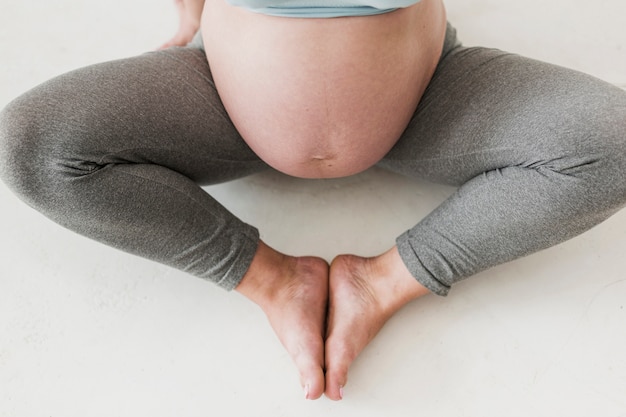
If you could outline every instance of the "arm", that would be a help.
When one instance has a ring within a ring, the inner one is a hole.
[[[179,19],[179,27],[177,33],[168,41],[159,48],[162,49],[173,46],[183,46],[190,42],[200,26],[201,16],[204,4],[204,0],[174,0],[178,11]]]

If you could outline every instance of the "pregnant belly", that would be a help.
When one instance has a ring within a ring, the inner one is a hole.
[[[364,170],[375,164],[390,150],[406,127],[433,73],[440,56],[445,32],[445,13],[441,0],[424,0],[411,7],[382,15],[325,19],[300,19],[275,17],[257,14],[229,5],[223,0],[206,0],[202,28],[206,51],[218,92],[231,119],[243,138],[258,156],[276,169],[290,175],[307,178],[327,178],[351,175]]]

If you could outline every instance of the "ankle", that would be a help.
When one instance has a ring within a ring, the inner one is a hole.
[[[396,246],[382,254],[370,259],[372,269],[380,278],[379,282],[381,286],[384,286],[384,290],[388,295],[387,299],[391,301],[393,305],[389,308],[395,309],[399,309],[405,304],[413,300],[430,293],[430,291],[416,280],[407,268],[402,260]]]
[[[281,286],[280,281],[291,267],[295,259],[279,252],[270,247],[263,242],[260,242],[254,257],[247,272],[235,290],[249,299],[262,307],[271,303],[277,292],[276,290]]]

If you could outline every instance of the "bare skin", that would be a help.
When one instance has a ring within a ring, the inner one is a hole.
[[[324,338],[328,297],[328,264],[322,258],[308,257],[291,257],[278,252],[261,242],[253,259],[251,266],[236,290],[260,306],[265,313],[277,336],[293,360],[300,374],[300,380],[306,399],[318,399],[324,392],[325,387],[324,372]]]
[[[244,140],[257,155],[275,169],[292,176],[307,178],[328,178],[352,175],[371,167],[386,155],[402,134],[433,74],[440,57],[446,29],[446,14],[441,0],[422,0],[414,5],[384,14],[323,19],[283,18],[256,13],[229,4],[226,0],[206,0],[201,22],[205,50],[215,85],[229,117]]]
[[[407,303],[430,292],[417,282],[405,267],[395,247],[377,257],[367,258],[350,255],[341,255],[333,260],[330,271],[329,294],[329,306],[325,353],[326,386],[325,395],[332,400],[341,400],[343,396],[343,387],[347,384],[348,370],[353,361],[377,334],[386,322]]]
[[[312,257],[291,257],[278,252],[261,242],[249,269],[236,290],[260,306],[278,337],[297,367],[306,399],[318,399],[324,392],[331,400],[341,400],[350,365],[381,329],[388,319],[410,301],[429,293],[427,289],[417,282],[406,269],[395,247],[374,258],[365,258],[352,255],[340,255],[333,261],[330,270],[323,259]]]
[[[208,0],[203,19],[203,36],[215,78],[229,114],[248,143],[264,160],[277,169],[295,176],[325,178],[352,174],[367,168],[388,151],[404,128],[431,76],[438,59],[445,30],[445,12],[440,0],[425,0],[409,8],[376,17],[339,19],[280,19],[249,13],[227,5],[224,0]],[[342,399],[350,365],[390,318],[407,303],[429,292],[407,270],[395,247],[377,257],[367,258],[350,255],[339,255],[330,266],[321,258],[287,256],[260,242],[251,266],[236,290],[260,306],[298,369],[305,399],[317,399],[324,394],[333,401]],[[179,9],[180,26],[176,35],[166,46],[187,44],[197,28],[204,0],[175,0]],[[258,108],[282,109],[266,119]],[[256,43],[249,44],[250,37],[242,37],[242,27],[255,35]],[[275,66],[260,74],[267,62]],[[321,132],[315,126],[334,127]],[[266,49],[279,41],[281,48]],[[248,60],[244,66],[238,60],[243,56]],[[285,97],[276,97],[277,92],[288,92]],[[370,91],[371,96],[361,97],[362,91]],[[322,84],[327,94],[318,95]],[[373,84],[372,79],[382,80],[379,86]],[[258,101],[245,99],[248,93]],[[296,114],[286,113],[288,109],[296,109]],[[292,138],[301,138],[301,142],[291,142]],[[312,69],[310,62],[319,64]]]
[[[174,46],[186,46],[193,38],[193,37],[200,27],[200,19],[204,4],[204,0],[173,0],[177,9],[179,18],[179,25],[177,31],[173,37],[158,48],[163,49]]]

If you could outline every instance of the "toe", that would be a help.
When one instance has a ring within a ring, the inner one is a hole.
[[[322,396],[325,390],[324,359],[323,343],[321,337],[318,336],[318,340],[311,341],[307,335],[297,339],[301,343],[294,344],[284,343],[285,347],[298,371],[301,386],[304,392],[304,398],[310,400],[317,399]]]
[[[336,401],[343,399],[343,388],[347,383],[349,367],[354,357],[350,352],[352,351],[343,343],[334,342],[332,337],[327,341],[326,350],[326,384],[325,395],[329,398]]]
[[[304,391],[305,399],[310,400],[315,400],[321,397],[325,390],[325,383],[323,370],[318,365],[316,369],[312,367],[306,370],[301,374],[301,378],[302,384]]]
[[[343,388],[347,382],[347,367],[331,369],[326,372],[326,379],[325,396],[332,400],[338,401],[343,399]]]
[[[312,400],[317,399],[324,393],[325,387],[325,378],[321,360],[316,357],[302,354],[293,359],[300,375],[300,381],[304,391],[305,399]]]

